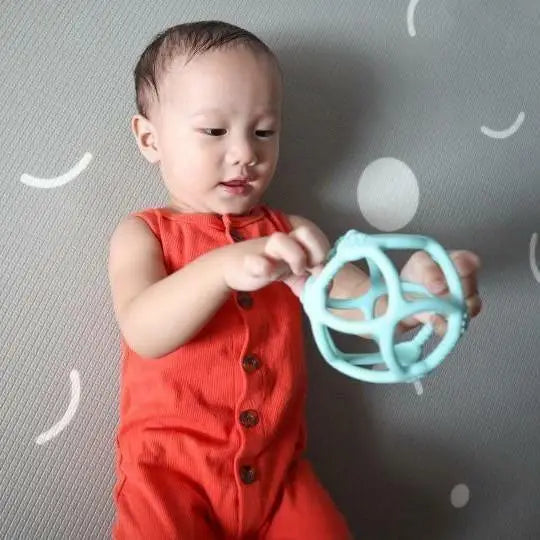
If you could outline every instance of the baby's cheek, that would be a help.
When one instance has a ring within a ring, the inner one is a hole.
[[[189,179],[190,184],[195,183],[197,179],[203,175],[207,166],[205,163],[204,154],[188,148],[177,149],[177,150],[171,158],[171,167],[177,177],[181,179]]]

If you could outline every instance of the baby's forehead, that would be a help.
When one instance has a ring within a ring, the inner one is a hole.
[[[179,55],[170,62],[163,70],[159,79],[160,93],[164,103],[170,104],[191,103],[209,113],[219,113],[219,103],[208,103],[204,107],[209,98],[219,98],[220,103],[235,102],[241,97],[234,97],[240,94],[248,87],[259,97],[257,109],[264,109],[261,113],[279,114],[281,107],[281,76],[279,70],[270,64],[270,57],[260,62],[261,54],[255,62],[245,56],[227,57],[227,53],[215,54],[203,54],[189,59],[184,55]],[[244,60],[248,64],[249,68],[243,69]]]
[[[210,51],[195,55],[190,55],[178,53],[165,62],[161,70],[161,79],[175,83],[188,76],[194,79],[203,77],[207,79],[213,77],[225,77],[227,73],[232,76],[237,76],[237,71],[248,69],[263,81],[273,84],[277,80],[281,81],[281,73],[276,61],[267,54],[253,51],[245,48],[224,48]]]

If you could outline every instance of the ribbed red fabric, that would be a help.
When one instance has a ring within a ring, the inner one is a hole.
[[[305,419],[306,376],[300,303],[287,286],[279,281],[255,292],[232,294],[215,315],[197,335],[178,349],[158,359],[144,358],[136,354],[122,338],[122,366],[120,420],[117,441],[117,483],[115,489],[117,512],[114,534],[116,538],[256,538],[264,526],[268,527],[273,514],[283,497],[287,477],[301,461],[300,456],[305,447]],[[276,231],[288,232],[291,227],[283,214],[261,205],[245,216],[202,214],[180,214],[166,208],[153,208],[133,214],[145,221],[161,244],[167,272],[172,273],[208,251],[237,241],[269,235]]]

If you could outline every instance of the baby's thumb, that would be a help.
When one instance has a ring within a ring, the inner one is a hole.
[[[424,325],[429,324],[434,328],[436,334],[441,337],[445,334],[447,327],[446,319],[440,315],[430,312],[421,312],[402,319],[401,324],[408,329],[412,329],[422,324]]]
[[[309,268],[308,269],[309,274],[315,277],[319,276],[322,272],[325,266],[324,264],[320,264]]]

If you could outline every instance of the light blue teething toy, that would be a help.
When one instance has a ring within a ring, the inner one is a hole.
[[[350,230],[335,243],[329,255],[327,263],[319,276],[312,276],[307,280],[301,299],[305,310],[309,318],[316,343],[322,355],[331,366],[348,376],[368,382],[379,383],[412,382],[424,376],[438,366],[451,351],[468,326],[469,320],[460,279],[453,263],[446,252],[435,240],[421,235],[387,234],[368,235],[354,230]],[[384,254],[383,249],[409,249],[426,251],[443,270],[449,289],[449,297],[443,299],[434,295],[420,284],[402,281],[391,260]],[[441,342],[427,357],[421,360],[422,347],[433,334],[433,326],[427,323],[411,341],[394,344],[394,331],[399,322],[410,315],[422,312],[435,312],[448,317],[447,330]],[[367,258],[370,274],[371,289],[361,297],[349,299],[333,299],[328,297],[328,290],[331,280],[345,263]],[[359,335],[371,334],[378,344],[380,352],[360,354],[344,353],[336,347],[329,332],[329,328],[348,334]],[[346,320],[330,312],[329,309],[361,309],[365,319],[361,321]],[[385,315],[374,318],[374,309],[378,298],[388,293],[388,304]],[[360,367],[386,363],[387,370],[381,371]],[[403,293],[413,293],[421,295],[422,299],[406,300]],[[381,272],[387,285],[381,279]]]

